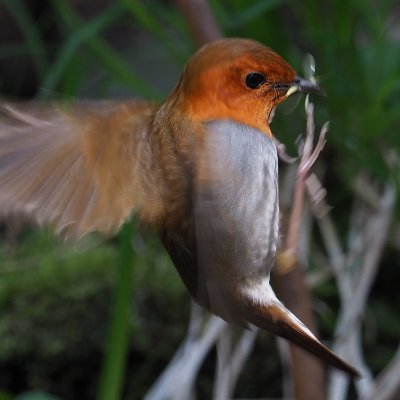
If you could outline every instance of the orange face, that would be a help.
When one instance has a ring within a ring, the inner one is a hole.
[[[268,120],[270,114],[275,105],[284,100],[289,89],[295,85],[296,74],[292,67],[282,58],[270,49],[254,41],[242,39],[225,39],[205,46],[196,53],[187,64],[177,87],[171,96],[176,96],[175,102],[189,118],[198,121],[206,121],[216,119],[231,119],[251,126],[270,135]]]

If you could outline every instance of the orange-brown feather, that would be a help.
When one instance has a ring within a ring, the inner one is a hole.
[[[112,232],[137,208],[147,220],[156,219],[162,211],[163,205],[158,194],[157,174],[153,171],[146,155],[151,152],[149,138],[149,125],[157,106],[146,102],[129,101],[125,103],[96,102],[61,106],[35,104],[30,115],[30,105],[3,105],[4,115],[0,123],[0,208],[2,212],[25,212],[31,214],[40,222],[52,222],[58,230],[68,236],[80,236],[92,230],[98,230],[108,233]],[[152,183],[147,183],[150,175]]]
[[[274,106],[285,98],[279,95],[270,87],[275,83],[289,83],[293,81],[296,74],[292,67],[280,56],[268,48],[254,41],[243,39],[231,39],[213,43],[210,47],[206,46],[193,57],[186,66],[181,79],[172,95],[175,103],[187,116],[196,121],[204,121],[218,119],[230,119],[253,127],[271,136],[268,120],[269,115]],[[263,72],[268,80],[268,86],[262,90],[252,90],[245,86],[245,75],[251,72]]]

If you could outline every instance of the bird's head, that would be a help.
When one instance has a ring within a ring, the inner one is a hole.
[[[231,119],[253,127],[267,134],[271,134],[268,122],[271,112],[275,106],[297,91],[317,91],[318,87],[314,83],[298,77],[294,69],[281,57],[272,50],[253,40],[241,39],[223,39],[204,46],[189,60],[177,86],[171,95],[175,104],[193,120],[204,121],[219,119]]]

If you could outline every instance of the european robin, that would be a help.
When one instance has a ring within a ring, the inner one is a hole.
[[[238,39],[223,39],[202,47],[187,63],[177,85],[164,102],[159,104],[142,101],[106,102],[87,102],[68,104],[3,104],[0,125],[0,209],[4,212],[24,212],[30,214],[40,223],[50,222],[57,232],[70,237],[79,237],[91,231],[113,232],[134,212],[156,230],[191,295],[200,305],[229,322],[246,327],[252,324],[270,331],[293,342],[332,365],[354,376],[358,375],[357,371],[322,344],[276,297],[270,285],[270,276],[279,240],[278,166],[277,153],[269,125],[269,118],[273,108],[293,93],[319,90],[315,83],[298,77],[292,67],[275,52],[252,40]]]

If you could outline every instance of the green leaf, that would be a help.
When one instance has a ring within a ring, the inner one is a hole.
[[[62,77],[64,72],[73,58],[76,57],[76,54],[82,44],[94,37],[100,32],[121,16],[123,11],[121,7],[114,6],[99,15],[86,24],[80,26],[78,30],[75,30],[61,49],[54,64],[49,68],[43,80],[40,97],[46,97],[46,94],[54,90],[57,86]]]
[[[133,284],[132,275],[133,254],[131,242],[132,238],[132,226],[129,222],[122,227],[120,234],[120,249],[119,260],[117,272],[117,284],[114,293],[114,301],[112,317],[110,327],[109,340],[108,340],[98,396],[100,400],[117,400],[121,398],[122,387],[128,350],[129,324],[130,298]]]
[[[133,89],[138,91],[142,95],[146,97],[159,98],[159,93],[141,78],[140,74],[135,71],[133,66],[126,63],[124,59],[99,37],[94,35],[92,36],[88,36],[85,43],[98,59],[99,62],[113,73],[115,77],[123,82]],[[63,21],[72,32],[76,31],[77,27],[81,28],[85,26],[86,22],[83,22],[68,3],[67,1],[59,0],[51,0],[51,1],[61,17]]]
[[[22,394],[15,397],[15,400],[60,400],[59,398],[50,394],[40,391],[30,391],[32,392],[27,392]]]
[[[39,77],[43,76],[46,69],[46,56],[47,54],[45,45],[42,40],[35,25],[35,23],[22,2],[19,0],[3,0],[3,3],[8,9],[15,19],[25,37],[27,47],[32,55],[37,72]]]

